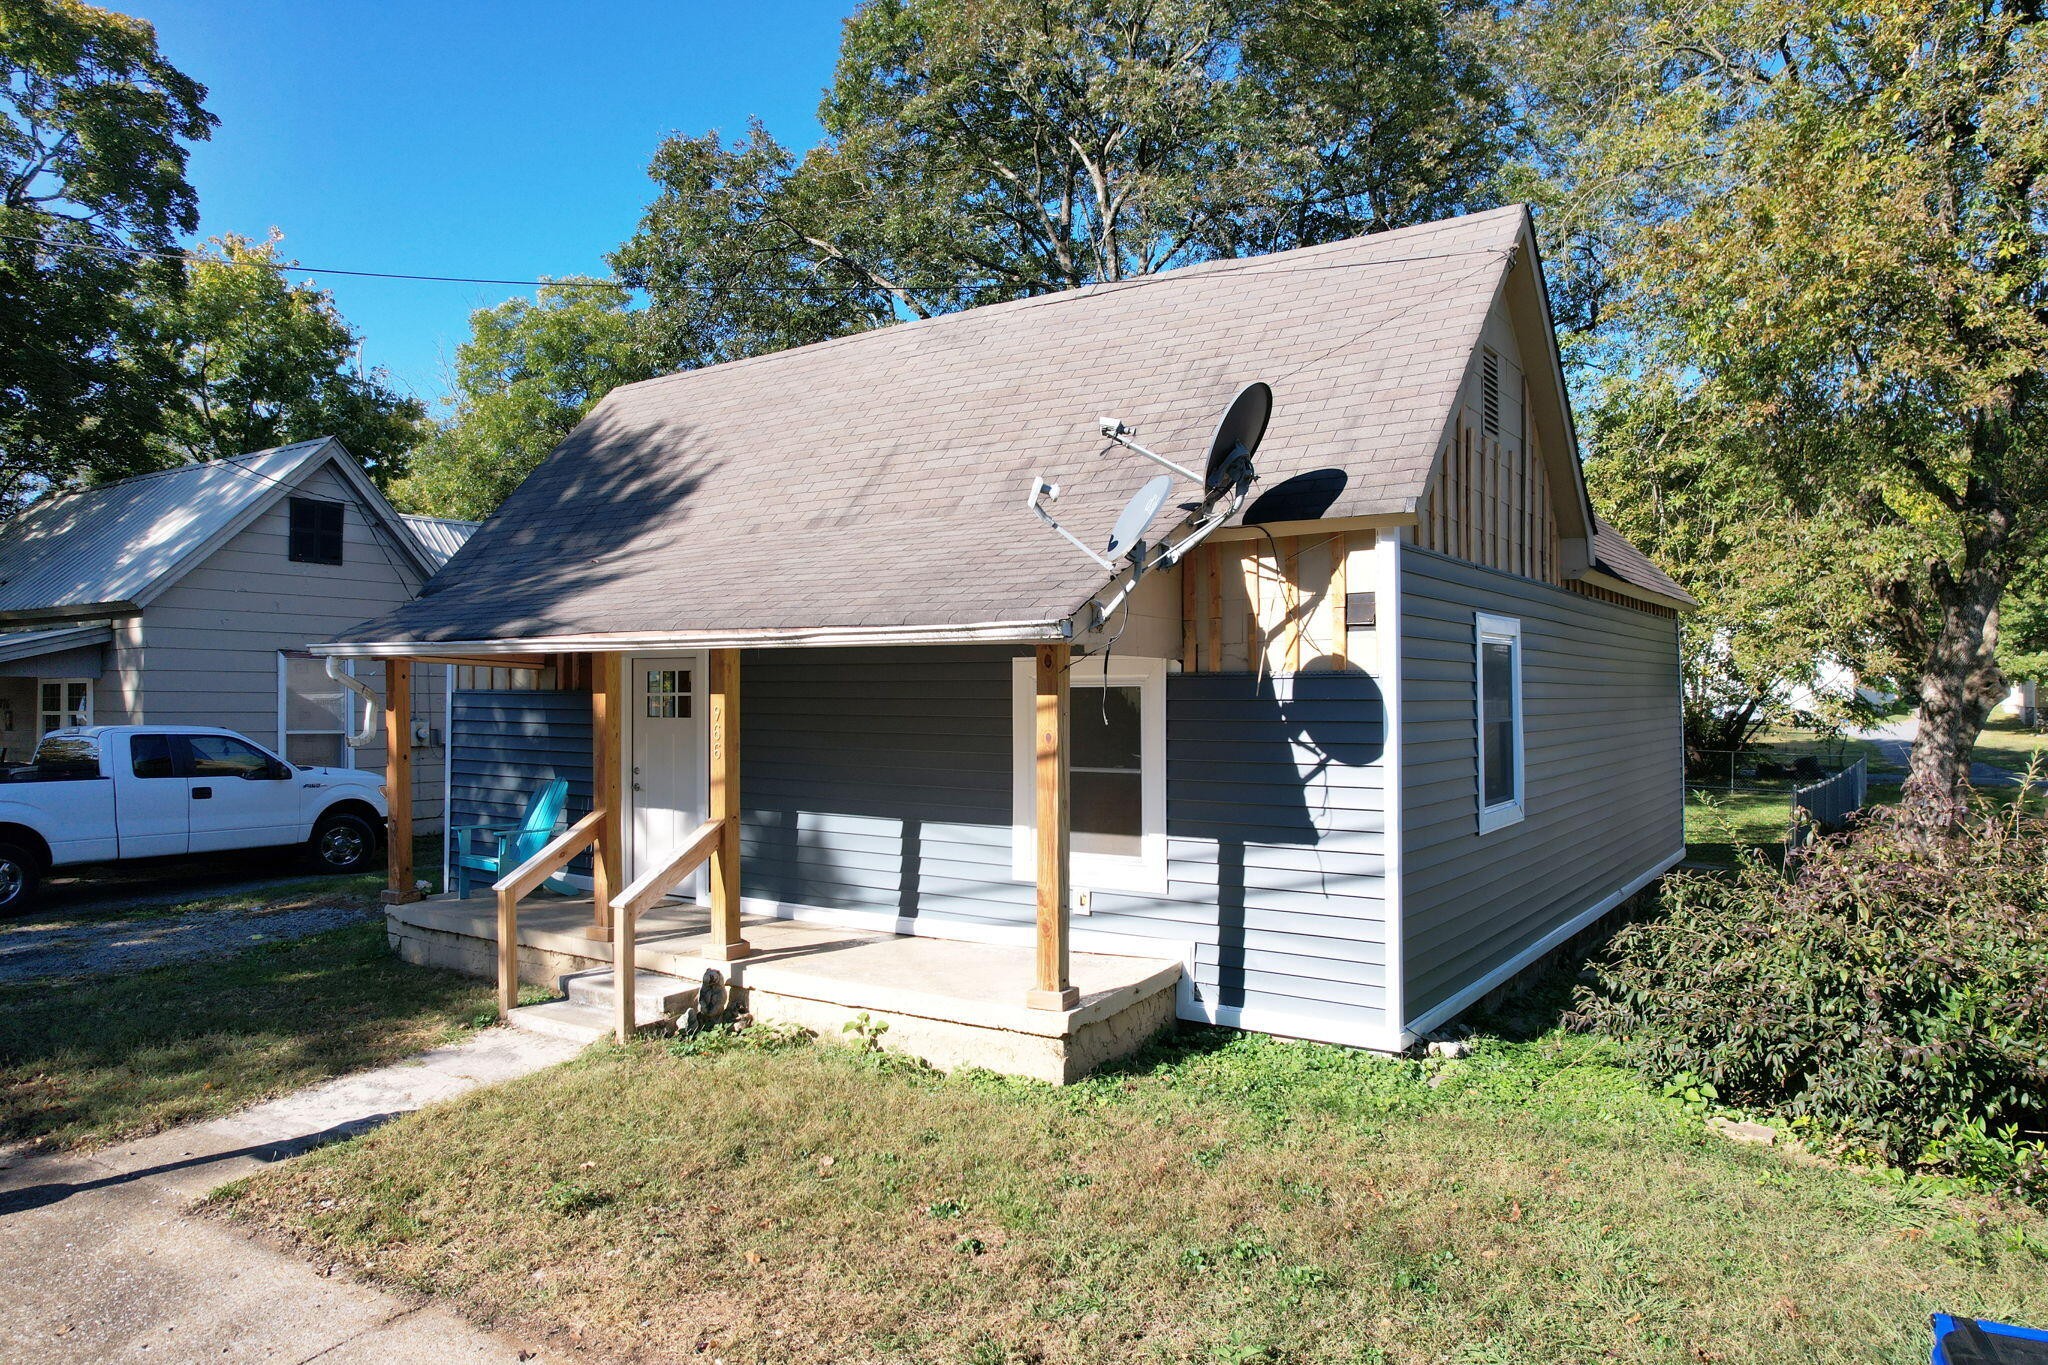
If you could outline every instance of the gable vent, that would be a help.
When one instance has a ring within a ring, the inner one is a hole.
[[[1498,354],[1488,347],[1482,350],[1481,381],[1484,434],[1489,437],[1498,438],[1501,430],[1500,415],[1500,366]]]

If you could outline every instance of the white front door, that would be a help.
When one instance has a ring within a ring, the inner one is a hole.
[[[629,882],[655,867],[689,838],[706,816],[708,776],[702,739],[706,711],[707,659],[698,653],[669,656],[640,656],[631,661],[625,701],[630,735],[631,766],[628,774],[631,817]],[[706,884],[702,870],[674,893],[695,898]]]

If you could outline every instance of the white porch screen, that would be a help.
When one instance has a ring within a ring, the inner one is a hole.
[[[353,767],[351,750],[344,744],[348,694],[340,684],[327,676],[323,659],[301,655],[284,655],[282,660],[280,685],[283,751],[288,761],[301,766]]]

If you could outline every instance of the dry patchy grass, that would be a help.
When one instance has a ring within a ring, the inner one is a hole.
[[[964,1075],[946,1079],[835,1048],[740,1044],[679,1056],[654,1044],[595,1049],[578,1062],[439,1106],[221,1192],[224,1208],[371,1276],[449,1297],[472,1316],[613,1358],[668,1361],[1433,1361],[1923,1361],[1930,1310],[2037,1319],[2048,1311],[2048,1233],[2035,1215],[1724,1144],[1676,1103],[1648,1094],[1598,1041],[1552,1033],[1528,1042],[1491,1041],[1463,1062],[1395,1062],[1327,1047],[1200,1030],[1118,1074],[1065,1090]]]
[[[454,974],[412,966],[391,956],[380,920],[252,950],[232,958],[171,965],[121,976],[0,987],[0,1141],[79,1146],[152,1132],[174,1124],[209,1117],[349,1071],[384,1064],[447,1040],[472,1024],[495,1020],[489,986]]]

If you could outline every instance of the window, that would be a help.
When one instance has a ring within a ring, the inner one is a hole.
[[[1479,829],[1482,834],[1521,821],[1524,811],[1520,621],[1481,613],[1476,616],[1476,684],[1478,704],[1478,765]]]
[[[189,753],[188,775],[194,778],[241,778],[264,775],[272,765],[270,757],[243,740],[227,735],[196,734],[184,737]]]
[[[92,686],[89,680],[59,679],[39,681],[40,707],[38,737],[56,729],[87,726],[92,723]]]
[[[1165,785],[1165,661],[1148,659],[1118,659],[1105,668],[1099,660],[1076,661],[1070,680],[1070,778],[1069,799],[1071,879],[1076,890],[1099,888],[1157,892],[1166,890]],[[1016,661],[1013,677],[1013,874],[1022,881],[1036,878],[1035,808],[1035,663],[1029,658]]]
[[[170,736],[158,734],[135,734],[130,739],[131,765],[135,778],[156,779],[170,778],[176,776]]]
[[[297,654],[280,655],[280,733],[285,759],[299,766],[353,767],[353,752],[344,743],[352,695],[340,683],[327,676],[323,659]],[[345,667],[353,677],[354,666],[351,660]]]
[[[692,679],[690,670],[650,669],[646,676],[645,714],[649,718],[689,718],[691,714]]]
[[[89,735],[64,735],[40,740],[34,758],[35,768],[43,776],[96,778],[100,776],[100,755],[96,738]]]
[[[309,498],[294,497],[289,500],[289,559],[294,562],[330,565],[343,564],[343,539],[344,507],[341,503]]]

